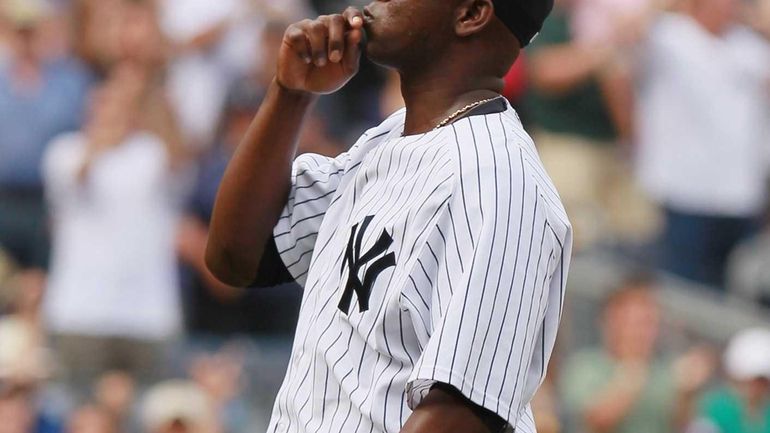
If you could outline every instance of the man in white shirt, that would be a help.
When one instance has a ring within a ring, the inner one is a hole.
[[[291,25],[284,38],[275,79],[260,110],[235,155],[222,182],[212,222],[206,261],[214,274],[228,284],[261,286],[288,275],[305,288],[290,366],[275,405],[269,432],[487,433],[535,431],[530,402],[545,375],[560,319],[573,235],[560,199],[517,115],[501,95],[504,76],[522,48],[533,39],[553,5],[548,1],[465,0],[375,1],[361,12],[350,7],[343,15],[325,16]],[[406,107],[365,133],[350,150],[334,159],[305,154],[292,162],[304,118],[317,95],[340,89],[357,72],[364,30],[368,58],[399,71]]]
[[[53,141],[46,152],[43,163],[45,190],[51,210],[54,240],[51,269],[44,304],[44,314],[48,331],[56,336],[65,373],[77,386],[83,385],[97,373],[113,369],[124,369],[146,381],[157,373],[161,346],[181,328],[181,314],[175,244],[176,227],[181,200],[167,145],[159,137],[138,127],[141,94],[145,91],[140,77],[119,66],[111,77],[95,91],[90,117],[84,131],[60,136]]]
[[[739,240],[751,233],[756,219],[765,206],[770,134],[770,44],[759,35],[736,23],[739,0],[691,0],[683,12],[662,14],[650,29],[644,49],[637,109],[637,126],[639,145],[639,175],[648,192],[665,208],[667,225],[664,236],[664,267],[682,276],[721,287],[726,256]]]

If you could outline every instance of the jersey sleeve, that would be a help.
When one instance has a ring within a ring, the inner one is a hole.
[[[320,226],[329,207],[333,200],[350,157],[345,153],[336,158],[330,158],[315,154],[303,154],[296,159],[293,165],[289,199],[273,232],[277,251],[289,272],[300,285],[304,285]]]
[[[514,146],[480,147],[480,161],[489,160],[495,163],[468,162],[473,167],[462,169],[455,190],[419,258],[410,287],[401,295],[417,302],[407,302],[422,350],[407,384],[407,403],[414,410],[436,382],[452,385],[474,403],[496,413],[513,427],[526,425],[529,403],[544,377],[560,318],[569,253],[570,231],[568,223],[553,221],[550,192],[532,171],[525,172],[525,151]]]

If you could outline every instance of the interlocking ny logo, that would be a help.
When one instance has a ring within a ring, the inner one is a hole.
[[[358,276],[361,268],[376,257],[385,252],[394,241],[384,228],[379,238],[370,249],[361,256],[361,246],[364,235],[374,216],[367,216],[362,223],[361,227],[357,224],[352,228],[341,270],[341,276],[348,265],[348,276],[344,291],[338,307],[343,313],[348,314],[354,291],[357,295],[360,312],[368,311],[371,288],[379,274],[390,267],[395,266],[395,254],[392,252],[374,261],[366,270],[363,281]]]

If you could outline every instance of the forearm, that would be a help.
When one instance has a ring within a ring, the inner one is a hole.
[[[548,94],[558,94],[567,92],[595,77],[597,73],[607,61],[609,57],[608,49],[599,47],[595,48],[582,47],[574,44],[565,44],[563,45],[543,48],[530,59],[530,74],[533,88]]]
[[[274,83],[270,87],[263,103],[253,122],[230,162],[220,186],[213,214],[206,254],[206,262],[209,268],[218,279],[230,285],[243,287],[251,283],[256,275],[264,246],[267,242],[287,200],[290,187],[291,166],[296,150],[296,145],[305,116],[316,97],[306,93],[289,91]]]

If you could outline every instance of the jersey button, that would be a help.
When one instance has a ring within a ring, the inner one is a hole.
[[[279,422],[277,425],[277,432],[281,433],[287,431],[287,426],[285,422]]]

